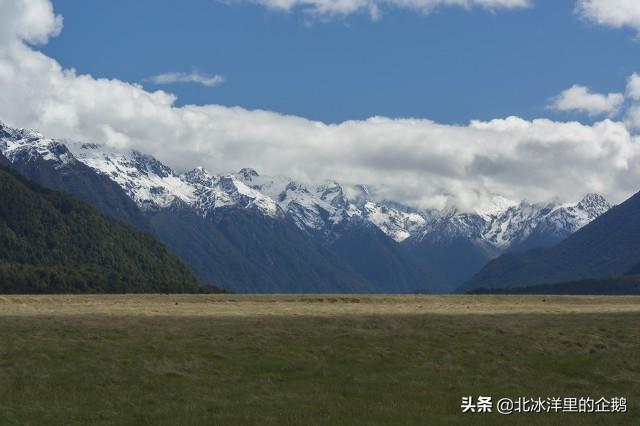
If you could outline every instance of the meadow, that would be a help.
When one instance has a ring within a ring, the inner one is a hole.
[[[357,296],[117,295],[109,296],[0,296],[0,425],[184,425],[217,424],[244,425],[543,424],[639,424],[640,415],[640,297],[484,296]],[[461,413],[461,397],[482,395],[500,397],[627,397],[626,414],[533,414]]]

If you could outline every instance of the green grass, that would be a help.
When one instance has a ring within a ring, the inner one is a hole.
[[[394,312],[389,306],[403,304],[401,299],[382,300],[355,298],[348,302],[330,299],[297,299],[285,303],[277,298],[234,299],[230,296],[172,297],[144,312],[144,296],[137,296],[129,312],[110,298],[84,298],[77,308],[69,308],[71,299],[30,298],[15,306],[15,300],[0,302],[0,425],[64,425],[138,424],[159,425],[239,424],[244,425],[331,424],[638,424],[640,417],[640,315],[636,310],[615,309],[598,311],[597,299],[549,299],[569,307],[565,313],[482,313],[492,303],[528,299],[468,298],[410,298],[422,307],[444,302],[460,304],[450,315],[435,309]],[[462,395],[490,395],[494,397],[601,396],[625,396],[629,401],[628,414],[606,415],[539,414],[530,416],[461,415],[460,404]],[[199,315],[193,314],[191,303],[198,300],[218,300],[220,306],[210,301]],[[575,307],[589,304],[595,312],[581,312]],[[87,308],[85,302],[98,300],[101,308]],[[539,298],[531,299],[531,306],[541,305]],[[108,313],[109,304],[113,304],[114,313]]]

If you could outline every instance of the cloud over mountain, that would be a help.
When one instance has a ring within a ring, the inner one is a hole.
[[[329,124],[274,112],[216,105],[175,106],[176,97],[164,91],[147,91],[139,85],[112,79],[100,79],[63,68],[57,61],[33,49],[27,42],[45,42],[60,31],[62,18],[55,16],[49,0],[20,0],[0,3],[0,118],[12,125],[37,128],[52,136],[140,149],[153,154],[173,167],[186,169],[201,164],[215,173],[253,167],[267,174],[284,174],[303,180],[311,177],[333,179],[348,183],[370,183],[384,196],[415,205],[440,207],[449,202],[465,207],[478,207],[498,193],[515,199],[544,200],[557,196],[567,200],[578,200],[587,192],[600,192],[616,203],[640,187],[640,148],[637,137],[621,122],[606,120],[590,125],[573,122],[564,123],[543,119],[530,121],[515,117],[486,121],[474,121],[467,125],[445,125],[422,119],[395,119],[380,117]],[[449,2],[449,4],[489,5],[500,2]]]

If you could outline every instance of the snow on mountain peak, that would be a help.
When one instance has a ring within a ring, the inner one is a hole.
[[[315,232],[332,233],[335,226],[355,218],[366,220],[398,242],[411,238],[449,239],[462,237],[487,243],[499,249],[504,249],[525,240],[531,234],[542,230],[560,236],[565,236],[585,225],[609,209],[609,204],[600,194],[587,194],[578,204],[561,204],[557,202],[534,204],[523,201],[518,203],[497,194],[473,213],[460,212],[453,206],[437,211],[422,211],[389,201],[376,200],[366,185],[344,186],[331,180],[320,184],[303,184],[282,176],[264,176],[249,168],[243,168],[237,174],[217,176],[200,167],[180,175],[152,156],[136,151],[122,151],[95,144],[61,142],[43,137],[39,132],[27,129],[14,129],[0,123],[0,151],[13,162],[18,156],[25,161],[36,158],[54,162],[56,167],[63,167],[79,161],[118,183],[143,210],[158,210],[180,201],[206,216],[219,208],[237,208],[254,209],[270,217],[287,215],[302,229]]]
[[[385,205],[369,201],[364,203],[364,212],[363,217],[375,225],[392,238],[399,242],[406,240],[418,231],[424,228],[427,222],[425,218],[417,213],[408,213]]]
[[[44,137],[41,133],[30,129],[15,129],[2,125],[0,128],[0,152],[12,162],[14,162],[19,159],[24,162],[28,162],[39,159],[53,163],[55,168],[59,169],[73,164],[76,160],[64,144],[58,141]]]
[[[255,178],[260,176],[259,175],[254,169],[250,168],[243,168],[237,173],[240,175],[244,178],[245,181],[252,181],[254,177]]]
[[[194,188],[169,168],[153,157],[136,151],[119,151],[105,147],[88,144],[72,143],[67,145],[77,159],[99,173],[107,176],[120,185],[142,210],[155,210],[169,206],[177,200],[190,204],[195,201]]]
[[[208,195],[214,202],[210,204],[210,209],[214,209],[222,207],[238,207],[250,209],[255,209],[268,216],[276,216],[279,211],[277,204],[274,200],[258,191],[251,188],[234,176],[222,176],[213,179],[213,185],[211,191]]]
[[[590,219],[594,219],[609,210],[612,206],[608,202],[602,195],[595,193],[589,193],[578,203],[576,207],[583,210],[588,214]]]
[[[0,138],[5,139],[21,140],[28,139],[34,140],[35,139],[45,139],[43,135],[38,131],[33,129],[23,128],[13,128],[6,125],[2,122],[0,122]]]
[[[332,206],[336,208],[346,208],[349,203],[345,194],[345,192],[342,186],[335,182],[329,182],[317,186],[317,192],[319,195],[320,199],[328,203]]]
[[[494,195],[491,199],[489,203],[482,206],[476,209],[476,213],[482,217],[486,219],[497,216],[503,213],[510,208],[518,205],[519,203],[515,201],[499,195]]]
[[[190,171],[185,173],[180,177],[185,181],[194,185],[201,185],[207,187],[211,187],[214,181],[214,177],[205,169],[203,167],[199,166]]]

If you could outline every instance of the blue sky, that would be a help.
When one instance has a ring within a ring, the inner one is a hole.
[[[492,11],[446,7],[427,14],[389,8],[378,21],[363,13],[330,19],[315,19],[301,12],[280,12],[253,5],[229,5],[213,0],[174,1],[170,0],[53,0],[56,12],[64,16],[64,32],[41,49],[65,66],[98,77],[118,78],[130,82],[141,82],[149,90],[162,88],[178,95],[178,104],[216,104],[264,109],[332,123],[375,116],[428,118],[441,123],[466,123],[472,119],[490,119],[515,115],[527,119],[546,117],[560,120],[577,119],[587,123],[594,119],[574,112],[558,113],[546,108],[549,98],[575,84],[585,85],[597,93],[623,92],[626,78],[640,68],[640,44],[632,31],[598,26],[576,17],[574,1],[537,0],[532,8]],[[143,79],[166,72],[193,72],[224,75],[226,82],[213,88],[192,84],[155,85]]]

